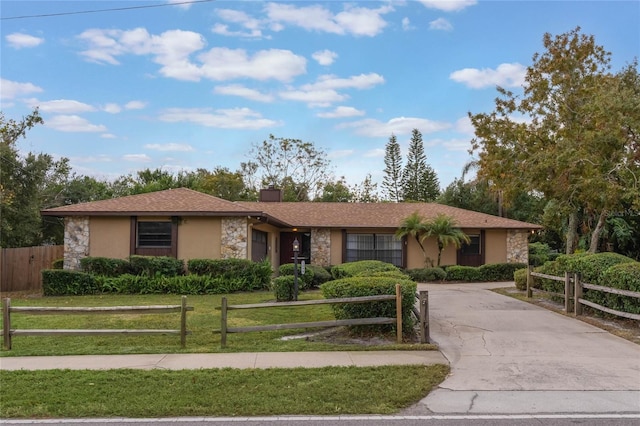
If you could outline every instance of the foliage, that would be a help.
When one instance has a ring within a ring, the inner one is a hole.
[[[282,275],[271,280],[271,289],[275,296],[277,301],[294,301],[295,285],[295,277],[292,275]],[[303,283],[299,280],[299,284]],[[299,291],[301,290],[299,287]]]
[[[328,181],[322,185],[321,194],[313,200],[315,201],[322,202],[350,202],[354,201],[354,196],[343,175],[338,181]]]
[[[346,278],[327,282],[320,287],[325,298],[330,299],[335,298],[358,297],[391,294],[395,294],[396,284],[400,284],[402,296],[403,333],[410,333],[414,324],[412,316],[412,308],[415,302],[416,283],[408,279],[402,281],[392,277],[353,276]],[[332,308],[337,319],[384,317],[392,318],[396,316],[395,300],[352,304],[332,304]],[[380,326],[367,326],[375,329],[388,329],[393,327],[382,325]]]
[[[312,287],[318,287],[322,284],[333,279],[330,272],[326,268],[319,265],[307,265],[306,268],[308,268],[314,272],[312,283]]]
[[[351,189],[351,192],[353,195],[352,201],[362,203],[375,203],[380,201],[377,192],[377,183],[373,183],[372,177],[369,172],[365,177],[362,183],[354,185]]]
[[[550,255],[551,251],[548,245],[544,243],[540,242],[529,243],[529,254],[528,252],[529,260],[529,264],[533,266],[540,266],[550,259]]]
[[[52,269],[42,271],[43,285],[43,294],[46,296],[79,295],[94,294],[99,292],[99,283],[95,276],[79,271]]]
[[[498,263],[496,264],[487,264],[479,266],[478,269],[482,281],[490,282],[495,281],[508,281],[512,280],[516,270],[527,267],[527,265],[522,263]]]
[[[640,262],[628,262],[616,264],[610,267],[602,273],[602,282],[613,288],[631,291],[640,293]],[[621,296],[613,294],[607,294],[604,305],[610,307],[614,306],[618,310],[626,312],[640,314],[640,298],[634,298],[627,296]],[[584,297],[590,298],[592,292],[589,291]]]
[[[436,281],[441,281],[445,279],[447,274],[442,268],[438,267],[427,267],[425,268],[420,268],[407,270],[407,273],[411,278],[414,281],[421,283]]]
[[[230,201],[257,201],[257,191],[253,188],[247,186],[241,171],[232,172],[226,167],[216,166],[212,172],[204,169],[198,169],[196,172],[199,178],[198,189],[203,192]]]
[[[634,262],[634,260],[622,255],[614,253],[599,253],[595,254],[589,254],[573,258],[570,264],[571,270],[575,272],[580,272],[582,276],[582,281],[592,284],[599,285],[610,285],[603,278],[604,274],[609,267],[622,263]]]
[[[428,237],[428,225],[419,213],[416,211],[406,218],[402,220],[395,234],[396,238],[412,237],[416,240],[423,254],[424,262],[425,266],[432,263],[428,257],[422,242]]]
[[[333,266],[331,269],[331,274],[334,279],[359,276],[370,276],[373,272],[394,271],[400,270],[395,266],[389,263],[376,260],[364,260],[362,261],[350,262]]]
[[[447,245],[451,244],[458,248],[460,248],[463,243],[469,243],[470,239],[462,230],[458,228],[454,218],[441,213],[434,218],[426,223],[427,233],[426,231],[426,236],[434,236],[437,242],[438,250],[437,266],[440,266],[441,262],[441,255],[443,250]]]
[[[299,290],[305,290],[311,288],[313,284],[313,279],[315,275],[314,270],[305,265],[305,272],[303,275],[301,270],[302,268],[299,263],[298,268]],[[280,276],[294,276],[295,268],[294,264],[290,263],[291,264],[283,264],[278,268],[278,272]]]
[[[526,290],[527,286],[527,277],[528,273],[527,268],[522,268],[514,271],[513,276],[514,281],[515,283],[515,287],[519,290],[523,291]]]
[[[113,277],[132,272],[132,267],[128,260],[102,257],[85,257],[80,260],[80,266],[82,271],[93,275],[99,275]]]
[[[439,194],[439,183],[436,175],[431,166],[426,163],[426,156],[422,139],[422,135],[418,129],[413,129],[408,151],[406,164],[402,173],[402,197],[404,201],[426,202],[435,200]]]
[[[392,133],[385,147],[385,155],[384,160],[385,166],[382,186],[385,192],[387,199],[392,202],[399,202],[403,200],[402,195],[402,162],[400,146],[395,135]]]
[[[247,259],[190,259],[187,263],[187,269],[191,274],[202,275],[210,275],[217,279],[233,281],[240,280],[244,282],[247,290],[269,289],[271,278],[273,271],[268,261],[258,262],[253,262]]]
[[[465,266],[459,265],[451,265],[446,270],[446,281],[478,282],[483,281],[481,274],[478,267]]]
[[[170,277],[184,274],[184,263],[181,259],[165,256],[149,256],[131,255],[129,260],[131,271],[134,275],[143,275],[153,277],[151,276],[160,275]]]

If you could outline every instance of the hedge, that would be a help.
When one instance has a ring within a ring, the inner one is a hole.
[[[80,260],[80,267],[82,271],[90,274],[114,277],[132,272],[131,264],[128,260],[122,259],[102,257],[85,257]]]
[[[390,295],[395,294],[396,284],[400,284],[402,295],[402,307],[403,333],[410,333],[414,325],[414,321],[411,315],[412,308],[415,303],[416,283],[407,279],[399,280],[393,277],[349,277],[324,283],[320,288],[325,299],[352,297],[358,297],[380,295]],[[350,304],[331,304],[336,319],[346,319],[380,317],[396,317],[395,301],[381,301],[377,302]],[[385,325],[353,327],[357,330],[367,330],[372,329],[386,331],[395,329],[395,325]]]
[[[147,256],[133,255],[129,257],[130,270],[133,275],[143,275],[151,277],[158,275],[169,277],[181,275],[184,275],[185,271],[183,260],[165,256]]]
[[[254,290],[269,289],[273,272],[269,261],[256,262],[246,259],[190,259],[187,263],[187,268],[190,274],[201,275],[209,275],[217,279],[224,279],[232,281],[236,280],[240,280],[246,283],[242,286],[248,291]]]
[[[89,274],[79,271],[52,269],[42,270],[43,286],[43,295],[48,296],[79,295],[87,295],[99,293],[101,285],[94,275]]]
[[[496,264],[487,264],[476,267],[456,265],[450,266],[446,269],[446,281],[479,282],[504,281],[509,281],[513,280],[514,272],[528,265],[521,263],[498,263]]]
[[[443,268],[438,267],[434,267],[430,268],[429,267],[425,268],[411,269],[406,271],[408,276],[413,280],[417,282],[422,282],[441,281],[446,278],[446,273]]]
[[[373,272],[392,271],[400,270],[397,267],[389,263],[375,260],[364,260],[360,261],[350,262],[335,266],[331,268],[331,274],[334,279],[338,279],[357,276],[367,275]]]
[[[277,301],[294,301],[294,295],[295,277],[292,275],[283,275],[273,279],[271,285],[271,289],[275,296]]]
[[[526,290],[527,280],[527,274],[528,270],[526,268],[522,269],[518,269],[514,272],[513,276],[516,288],[522,291]]]
[[[480,272],[478,267],[465,266],[457,265],[451,265],[446,270],[446,281],[462,281],[467,282],[482,281]]]
[[[305,272],[303,275],[301,269],[301,265],[298,265],[298,282],[299,290],[306,290],[312,287],[315,274],[314,270],[310,268],[305,265]],[[288,276],[295,277],[295,268],[294,264],[282,264],[278,270],[279,276]]]
[[[640,262],[626,262],[612,266],[605,271],[602,276],[602,281],[608,283],[609,287],[636,292],[640,292]],[[606,306],[615,306],[615,309],[630,313],[640,314],[640,299],[626,296],[622,296],[611,294],[607,294],[608,298]],[[585,297],[593,292],[588,291]]]

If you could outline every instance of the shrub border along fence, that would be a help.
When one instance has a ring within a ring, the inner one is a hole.
[[[527,288],[526,290],[527,298],[531,298],[534,290],[540,292],[551,294],[555,296],[562,297],[565,301],[565,305],[564,309],[566,313],[572,312],[577,316],[582,315],[583,311],[583,305],[614,315],[635,320],[640,320],[640,314],[636,314],[614,310],[587,300],[582,298],[584,289],[586,289],[636,298],[640,299],[640,292],[605,287],[582,282],[580,273],[573,273],[565,272],[565,276],[561,277],[534,272],[533,273],[531,264],[527,270]],[[564,282],[565,286],[564,293],[547,292],[543,290],[533,288],[533,277],[537,277]]]
[[[121,306],[103,307],[12,307],[10,298],[3,299],[2,307],[3,313],[3,337],[4,347],[9,351],[12,346],[12,336],[71,335],[77,336],[100,335],[111,335],[115,334],[132,335],[179,334],[182,348],[186,347],[186,336],[192,332],[186,330],[186,311],[194,311],[193,307],[187,306],[187,296],[182,296],[180,305]],[[180,312],[181,322],[179,330],[155,329],[15,329],[11,330],[11,313],[16,313],[36,315],[62,315],[79,314],[84,315],[107,314],[160,314]]]
[[[213,331],[221,334],[221,347],[226,347],[227,333],[238,333],[303,328],[320,328],[340,326],[387,324],[396,324],[396,343],[402,343],[402,294],[400,284],[396,284],[395,295],[386,295],[340,298],[317,300],[285,302],[272,302],[256,304],[228,305],[226,296],[221,299],[221,307],[215,309],[221,309],[221,329]],[[381,317],[349,319],[325,321],[296,323],[261,325],[263,326],[228,327],[228,310],[266,308],[301,306],[346,303],[363,303],[387,300],[396,300],[396,318]],[[420,311],[418,315],[421,325],[421,343],[427,343],[429,339],[428,318],[428,297],[425,290],[420,296]]]

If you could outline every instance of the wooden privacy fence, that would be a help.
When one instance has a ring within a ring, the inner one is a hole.
[[[372,325],[379,324],[396,324],[396,336],[398,344],[402,342],[402,297],[400,285],[398,283],[395,295],[387,295],[341,298],[317,300],[285,302],[275,302],[256,304],[234,305],[228,305],[226,296],[222,298],[220,310],[221,310],[221,328],[213,332],[221,332],[221,347],[226,347],[227,333],[239,333],[304,328],[321,328],[339,326]],[[233,327],[228,326],[228,310],[286,307],[349,303],[363,303],[388,300],[396,302],[396,318],[381,317],[349,319],[298,323],[274,324],[257,326]],[[428,341],[428,328],[421,327],[422,331],[427,333],[426,337]],[[428,303],[428,298],[424,297],[425,307]],[[420,319],[424,316],[419,314]]]
[[[637,320],[640,320],[640,314],[636,314],[615,310],[584,299],[583,300],[584,289],[625,296],[640,299],[640,292],[636,292],[591,284],[582,282],[580,274],[565,272],[565,276],[561,277],[533,272],[529,265],[527,277],[527,297],[531,298],[533,290],[550,294],[564,298],[565,304],[564,310],[568,313],[572,312],[576,315],[582,315],[583,311],[583,305],[604,312],[621,317]],[[537,277],[564,282],[565,284],[563,293],[547,292],[543,290],[533,288],[533,277]]]
[[[53,268],[52,267],[54,261],[63,257],[64,253],[64,248],[61,244],[56,246],[45,246],[14,248],[4,248],[0,250],[0,292],[6,292],[29,291],[42,291],[42,277],[41,270]]]
[[[179,334],[182,348],[186,347],[186,335],[191,334],[186,328],[186,311],[194,311],[193,307],[187,306],[187,296],[182,296],[180,305],[119,306],[107,307],[12,307],[10,298],[3,299],[3,335],[4,347],[9,351],[12,346],[12,336],[47,336],[62,335],[70,336],[111,335],[117,334],[126,335],[134,335]],[[15,313],[35,315],[70,315],[75,314],[86,315],[109,314],[162,314],[180,312],[180,329],[174,330],[168,329],[11,329],[11,314]]]

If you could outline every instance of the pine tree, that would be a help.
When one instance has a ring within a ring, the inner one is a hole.
[[[402,201],[402,161],[400,147],[397,141],[396,136],[392,134],[388,142],[385,147],[385,153],[384,164],[385,162],[384,176],[382,186],[390,202],[397,202]]]
[[[435,200],[439,194],[439,182],[435,171],[426,162],[426,156],[422,139],[422,135],[418,129],[413,129],[407,156],[407,163],[404,169],[402,177],[402,194],[405,201],[426,202]]]

